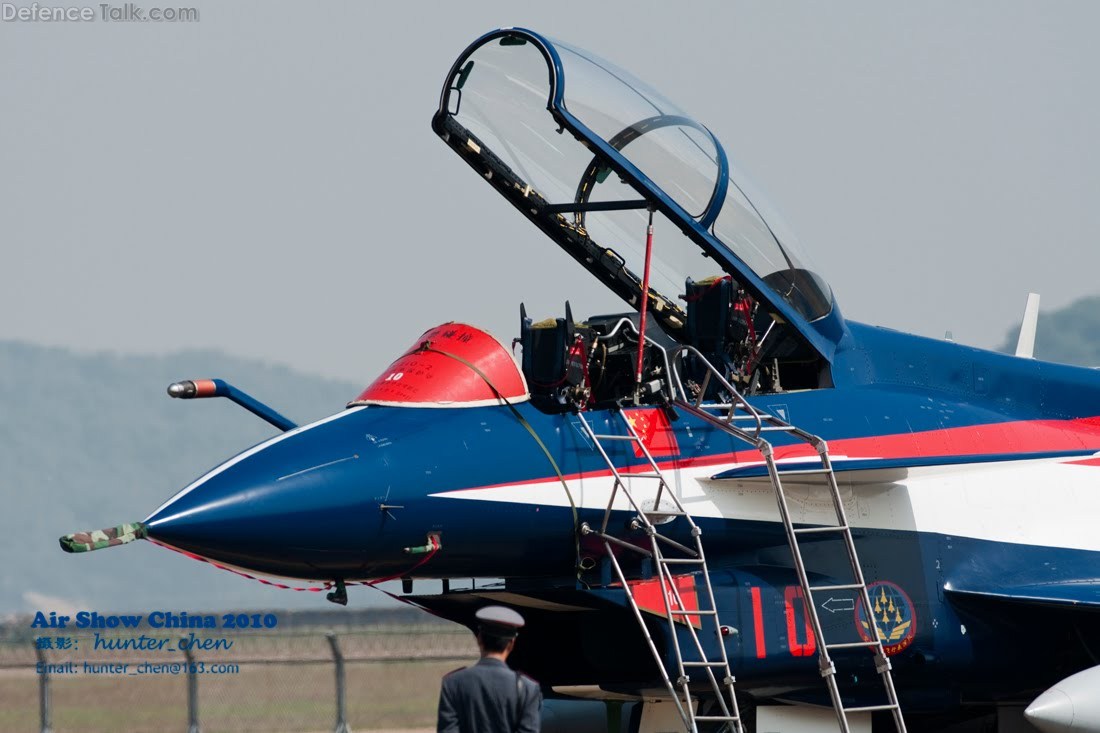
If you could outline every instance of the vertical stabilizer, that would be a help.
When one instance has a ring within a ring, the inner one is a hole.
[[[1040,299],[1040,295],[1036,293],[1029,293],[1022,322],[1015,354],[1017,357],[1034,358],[1034,348]]]

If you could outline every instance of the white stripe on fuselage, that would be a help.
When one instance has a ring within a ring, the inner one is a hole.
[[[837,476],[848,519],[852,527],[925,532],[1002,542],[1100,551],[1100,536],[1095,523],[1100,511],[1100,467],[1067,463],[1081,458],[1041,459],[909,468],[904,478],[897,478],[898,470],[838,472]],[[712,475],[746,464],[665,470],[665,477],[677,491],[687,511],[696,517],[779,522],[775,494],[768,478],[711,480]],[[432,497],[567,507],[570,502],[560,481],[545,481],[435,493]],[[783,482],[793,521],[799,523],[827,525],[837,523],[826,485],[796,482],[792,476]],[[613,487],[613,478],[606,475],[566,480],[578,508],[605,509]],[[638,502],[652,501],[658,482],[654,480],[623,476]],[[630,511],[628,500],[620,491],[616,498],[615,509]]]
[[[258,452],[291,437],[365,409],[369,409],[365,406],[356,406],[304,426],[300,426],[280,434],[245,451],[224,463],[217,466],[190,484],[167,500],[144,520],[147,524],[149,519],[180,498],[184,496],[208,480]]]

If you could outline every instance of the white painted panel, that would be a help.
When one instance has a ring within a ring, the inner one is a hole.
[[[638,733],[683,733],[684,724],[678,713],[676,705],[670,700],[644,702],[639,726]]]
[[[757,733],[836,733],[839,727],[836,713],[831,709],[784,706],[762,706],[757,708]],[[867,713],[855,713],[848,716],[851,733],[871,733],[871,715]]]
[[[1001,542],[1100,551],[1100,533],[1096,532],[1095,517],[1100,515],[1100,491],[1096,490],[1100,466],[1080,464],[1078,458],[1052,458],[986,463],[908,468],[906,478],[879,483],[863,483],[873,472],[839,473],[838,481],[852,527],[924,532]],[[713,481],[709,476],[737,466],[729,464],[665,472],[682,480],[684,506],[693,516],[756,521],[779,521],[774,491],[768,478]],[[569,507],[567,495],[556,477],[533,482],[444,492],[430,496],[480,501],[495,501]],[[835,518],[826,488],[784,483],[794,521],[815,524],[834,524]],[[610,475],[568,479],[570,491],[579,507],[605,509],[615,484]],[[652,500],[657,482],[634,478],[630,487],[639,501]],[[630,510],[628,501],[621,491],[616,496],[615,509]]]

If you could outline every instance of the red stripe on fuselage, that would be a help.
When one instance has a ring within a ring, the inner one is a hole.
[[[1067,420],[1043,420],[994,423],[929,431],[829,440],[829,451],[834,456],[844,455],[848,458],[899,458],[1055,452],[1078,450],[1100,450],[1100,416]],[[750,450],[657,462],[661,470],[670,470],[734,464],[758,464],[763,460],[758,452]],[[807,443],[775,447],[775,459],[816,458],[817,454]],[[556,475],[453,490],[470,491],[559,481]],[[565,480],[611,476],[610,470],[565,474]],[[651,470],[647,463],[619,469],[619,474],[645,473]],[[1093,458],[1073,463],[1088,465],[1100,465],[1089,463]]]

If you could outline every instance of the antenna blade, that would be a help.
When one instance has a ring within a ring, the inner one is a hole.
[[[1040,295],[1036,293],[1029,293],[1021,326],[1015,356],[1025,358],[1034,358],[1034,350],[1040,299]]]

